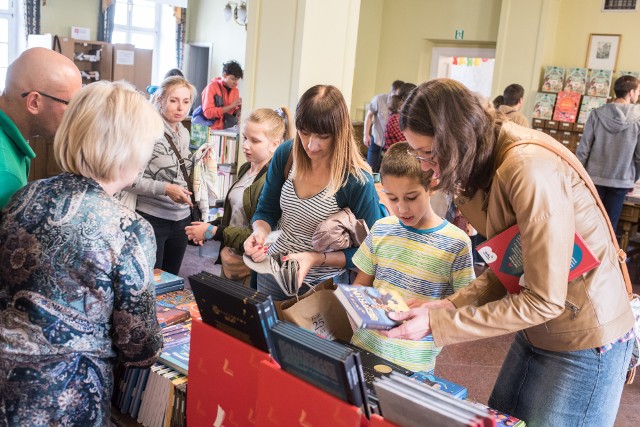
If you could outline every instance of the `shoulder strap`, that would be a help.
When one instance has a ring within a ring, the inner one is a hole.
[[[171,135],[166,131],[164,135],[175,154],[178,160],[179,166],[186,182],[188,190],[191,192],[191,200],[194,206],[196,205],[195,196],[193,190],[193,186],[187,170],[184,164],[184,160],[181,155],[175,144]]]
[[[568,163],[578,174],[592,194],[598,205],[608,225],[610,236],[616,252],[625,283],[627,291],[631,298],[633,291],[626,263],[626,253],[620,248],[614,231],[608,215],[593,183],[583,166],[579,162],[575,156],[570,156],[565,152],[554,146],[545,142],[536,140],[521,140],[506,145],[501,151],[496,161],[497,167],[501,164],[508,150],[520,145],[531,144],[543,147],[553,152]]]

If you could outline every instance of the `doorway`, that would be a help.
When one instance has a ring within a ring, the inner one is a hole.
[[[194,109],[202,104],[201,93],[209,82],[209,64],[211,63],[212,45],[209,43],[189,43],[185,52],[185,76],[196,88],[197,95],[192,107]]]
[[[495,49],[485,48],[439,48],[437,47],[432,49],[430,73],[430,78],[439,78],[444,77],[453,79],[462,83],[473,92],[478,92],[490,100],[492,85],[495,60]]]

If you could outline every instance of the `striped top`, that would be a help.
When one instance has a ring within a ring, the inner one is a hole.
[[[425,301],[442,299],[468,284],[475,276],[473,268],[470,238],[462,230],[445,220],[437,227],[421,230],[403,225],[395,216],[379,219],[353,258],[354,264],[365,273],[374,276],[373,286],[382,289],[393,289],[399,292],[405,300],[413,298]],[[360,329],[354,334],[352,342],[359,346],[412,371],[422,370],[429,372],[435,368],[435,359],[440,350],[434,343],[431,334],[420,341],[416,341],[386,338],[374,330]]]
[[[317,226],[331,215],[340,211],[335,195],[327,197],[328,189],[326,188],[316,195],[306,198],[299,198],[295,190],[290,172],[289,176],[283,185],[280,200],[282,214],[277,227],[282,233],[276,242],[270,246],[268,254],[287,254],[313,251],[312,238]],[[312,267],[303,282],[308,285],[314,285],[328,278],[333,277],[344,272],[344,269],[332,267]]]

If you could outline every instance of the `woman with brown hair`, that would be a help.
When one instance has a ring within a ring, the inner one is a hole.
[[[351,248],[341,251],[322,253],[315,252],[311,240],[317,225],[344,208],[349,207],[357,219],[364,219],[370,228],[381,215],[378,198],[369,167],[361,155],[353,136],[353,131],[346,103],[340,91],[333,86],[317,85],[306,91],[298,102],[295,121],[297,130],[295,140],[282,143],[276,151],[268,171],[265,185],[252,221],[253,232],[244,243],[245,253],[256,262],[261,262],[268,256],[279,254],[299,262],[298,283],[302,284],[301,292],[325,279],[344,273],[346,268],[353,268],[351,259],[357,248]],[[260,274],[257,280],[258,289],[271,295],[277,300],[287,299],[271,276]],[[265,246],[265,241],[270,232],[276,229],[281,231],[280,238],[270,246]]]
[[[490,269],[446,300],[426,304],[395,316],[402,324],[388,333],[389,337],[419,340],[431,332],[436,343],[440,346],[517,332],[492,393],[488,405],[524,420],[529,426],[570,425],[612,426],[614,422],[631,354],[634,318],[629,304],[622,272],[606,218],[598,207],[596,199],[581,176],[588,177],[582,167],[562,145],[547,135],[500,120],[486,109],[462,84],[446,78],[425,82],[410,94],[401,111],[400,124],[415,157],[419,159],[424,170],[433,170],[439,188],[458,197],[457,204],[473,226],[489,239],[515,224],[520,228],[524,269],[519,293],[509,293]],[[576,231],[580,235],[601,263],[598,267],[568,282]],[[516,147],[511,143],[525,141]]]

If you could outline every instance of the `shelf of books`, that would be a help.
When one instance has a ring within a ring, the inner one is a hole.
[[[544,68],[540,92],[536,96],[533,112],[532,127],[548,134],[563,144],[574,153],[580,141],[584,127],[591,111],[603,105],[611,100],[612,82],[615,73],[616,78],[625,75],[632,75],[640,78],[640,72],[624,71],[599,70],[576,67],[568,67],[548,66]]]

